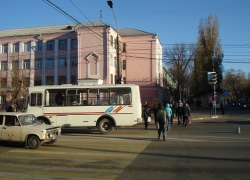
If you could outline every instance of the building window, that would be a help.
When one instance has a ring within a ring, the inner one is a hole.
[[[30,85],[30,77],[24,77],[23,80],[23,86],[25,87],[29,87]]]
[[[63,50],[67,49],[67,40],[59,40],[59,50]]]
[[[6,71],[8,67],[7,61],[1,61],[1,70],[2,70]]]
[[[126,43],[123,43],[123,49],[122,47],[124,53],[125,51],[126,53]]]
[[[66,76],[59,76],[59,85],[66,84]]]
[[[14,43],[13,46],[13,52],[19,52],[19,43]]]
[[[117,39],[115,37],[114,42],[114,48],[117,49]]]
[[[7,53],[8,51],[8,44],[2,44],[2,48],[1,49],[2,53]]]
[[[0,80],[0,84],[1,88],[6,87],[7,87],[7,78],[1,78]]]
[[[118,58],[114,57],[114,67],[117,67],[117,59]]]
[[[124,71],[125,69],[126,71],[126,60],[123,60],[123,67],[122,65]]]
[[[54,85],[54,76],[46,76],[46,85]]]
[[[46,62],[46,67],[49,68],[53,68],[54,66],[54,59],[52,58],[48,58]]]
[[[35,59],[35,69],[41,69],[42,67],[42,59],[38,58],[40,59]]]
[[[35,50],[36,51],[42,51],[43,42],[42,41],[38,41],[37,43],[36,41]]]
[[[114,62],[113,57],[113,56],[114,55],[110,54],[110,65],[113,66],[113,60]]]
[[[77,67],[77,58],[73,57],[72,59],[71,57],[71,67]]]
[[[110,74],[110,83],[113,84],[114,84],[113,75],[114,74]]]
[[[16,74],[14,74],[14,78],[12,75],[13,79],[12,77],[12,87],[13,87],[17,88],[21,86],[23,82],[23,80],[19,79],[18,75]]]
[[[30,69],[30,60],[28,59],[26,60],[24,60],[23,63],[23,69]]]
[[[30,52],[31,48],[31,42],[28,42],[24,43],[24,52]]]
[[[59,67],[62,68],[66,67],[67,63],[66,65],[67,61],[66,63],[66,58],[60,58],[59,61]]]
[[[6,96],[2,96],[4,95],[0,96],[0,104],[6,104]],[[0,125],[1,125],[1,124],[0,123]]]
[[[77,39],[72,39],[71,42],[71,49],[77,49]]]
[[[54,40],[49,40],[51,41],[47,41],[47,50],[49,51],[50,50],[54,50]]]
[[[34,80],[34,86],[38,86],[42,85],[42,77],[35,77]]]
[[[114,41],[113,43],[114,40],[112,35],[110,35],[110,44],[113,48],[114,43],[113,45]]]
[[[71,84],[76,85],[77,84],[76,75],[71,75]]]
[[[19,68],[19,61],[17,60],[13,60],[12,63],[12,70],[20,69]]]

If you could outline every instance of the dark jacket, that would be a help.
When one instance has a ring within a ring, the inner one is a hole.
[[[182,115],[185,116],[190,116],[190,111],[189,107],[186,106],[186,104],[183,104],[182,111]]]
[[[163,106],[161,109],[160,107],[157,113],[157,120],[155,121],[160,122],[158,123],[162,125],[167,123],[167,112],[165,108],[164,110]]]
[[[176,109],[176,113],[175,111],[176,115],[180,115],[178,116],[182,115],[182,106],[178,106]]]
[[[143,118],[146,119],[151,116],[151,114],[149,110],[148,109],[144,109],[143,112]]]

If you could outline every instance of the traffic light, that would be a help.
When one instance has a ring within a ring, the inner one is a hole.
[[[216,72],[213,72],[212,75],[211,81],[216,84],[217,82],[217,76]]]
[[[111,0],[107,1],[107,2],[111,9],[112,7],[113,9],[113,4],[112,0]]]
[[[208,72],[207,76],[208,80],[208,82],[211,86],[212,85],[217,83],[217,76],[216,72]]]

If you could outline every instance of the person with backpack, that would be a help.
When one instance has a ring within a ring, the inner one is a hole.
[[[176,112],[175,113],[178,118],[178,125],[181,125],[182,123],[183,116],[182,115],[182,103],[179,103],[177,109],[176,107]]]
[[[167,120],[168,115],[166,109],[165,110],[163,106],[160,102],[159,105],[156,118],[156,123],[159,123],[158,136],[159,141],[162,133],[163,137],[163,140],[166,141],[167,134],[166,129],[167,129],[168,119]]]

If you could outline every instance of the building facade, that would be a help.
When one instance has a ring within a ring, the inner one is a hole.
[[[71,84],[77,84],[85,82],[101,82],[104,84],[115,84],[119,74],[123,83],[136,84],[140,85],[142,104],[146,101],[152,102],[161,98],[158,89],[163,86],[162,78],[163,74],[162,67],[162,47],[157,35],[150,33],[133,29],[123,29],[119,30],[119,36],[112,27],[98,21],[93,23],[80,24],[75,26],[71,25],[52,26],[7,30],[0,31],[0,86],[0,104],[4,107],[9,105],[11,99],[20,99],[25,98],[24,88],[29,86]],[[117,37],[119,37],[119,53],[117,53]]]

